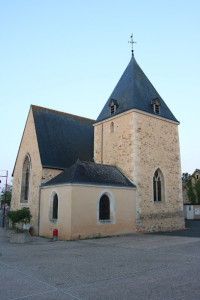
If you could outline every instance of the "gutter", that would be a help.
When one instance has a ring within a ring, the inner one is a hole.
[[[41,191],[41,187],[39,187],[39,196],[38,209],[38,235],[39,237],[39,233],[40,219],[40,205]]]

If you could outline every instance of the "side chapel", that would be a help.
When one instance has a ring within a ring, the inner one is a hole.
[[[53,229],[58,229],[58,239],[68,239],[129,233],[140,231],[146,232],[184,229],[181,173],[178,128],[179,123],[166,104],[141,69],[133,56],[123,74],[96,120],[92,120],[32,105],[30,109],[17,156],[13,172],[13,192],[11,204],[12,211],[25,206],[30,208],[32,215],[31,225],[34,229],[35,233],[44,236],[51,237]]]

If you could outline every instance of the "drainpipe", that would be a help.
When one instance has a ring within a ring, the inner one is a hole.
[[[103,164],[103,122],[101,125],[101,164]]]
[[[40,219],[40,204],[41,190],[41,185],[39,188],[39,197],[38,210],[38,235],[39,237],[39,233]]]
[[[5,215],[5,211],[6,201],[7,187],[8,173],[8,171],[6,171],[6,175],[4,176],[0,176],[1,177],[6,177],[5,193],[4,202],[3,219],[2,226],[4,229]]]

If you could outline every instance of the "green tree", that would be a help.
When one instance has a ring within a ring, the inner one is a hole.
[[[198,204],[200,204],[200,179],[197,180],[196,178],[195,181],[194,187],[197,199]]]
[[[192,176],[188,173],[182,173],[182,181],[183,183],[187,183],[191,177]]]
[[[187,187],[187,195],[190,203],[192,204],[196,204],[196,196],[193,186],[192,180],[190,180],[187,184],[186,189]]]
[[[12,185],[7,184],[9,185],[7,185],[6,198],[6,203],[9,207],[10,205],[12,194]],[[3,205],[5,200],[5,188],[3,188],[0,196],[1,205]]]
[[[30,208],[24,207],[23,208],[18,210],[12,211],[8,211],[6,215],[6,217],[10,220],[12,224],[12,228],[16,228],[16,225],[18,224],[20,225],[21,223],[21,229],[23,226],[23,224],[29,224],[32,217],[32,216],[29,209]]]

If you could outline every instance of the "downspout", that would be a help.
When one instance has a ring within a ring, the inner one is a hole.
[[[40,205],[41,191],[41,185],[39,188],[39,196],[38,209],[38,235],[39,237],[39,233],[40,219]]]
[[[103,122],[101,125],[101,164],[103,164]]]

